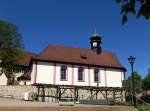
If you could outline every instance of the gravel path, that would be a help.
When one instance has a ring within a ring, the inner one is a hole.
[[[136,111],[133,107],[121,106],[111,106],[95,105],[82,105],[66,106],[60,106],[60,104],[55,104],[57,103],[53,104],[48,102],[39,102],[25,101],[12,99],[6,98],[0,98],[0,111]],[[61,104],[63,104],[62,102]]]
[[[3,107],[1,106],[5,107],[5,106],[7,107],[11,106],[9,107],[16,106],[22,106],[26,107],[25,106],[29,107],[33,106],[31,107],[37,106],[41,107],[54,106],[59,106],[59,104],[54,104],[47,102],[39,102],[27,101],[19,100],[8,98],[0,98],[0,107]]]

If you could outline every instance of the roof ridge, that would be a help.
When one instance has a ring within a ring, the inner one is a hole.
[[[93,50],[89,48],[78,47],[66,45],[60,44],[48,44],[48,46],[44,49],[46,49],[51,46],[55,46],[69,48],[79,49],[91,51]],[[114,54],[114,52],[103,50],[101,51]],[[43,49],[42,53],[44,51]],[[41,53],[40,52],[40,54],[41,54]]]
[[[45,48],[38,54],[36,54],[36,58],[37,57],[41,55],[47,50],[51,47],[61,47],[71,49],[77,50],[75,49],[82,50],[93,52],[92,49],[88,48],[83,48],[79,47],[69,46],[61,44],[48,44],[46,48]],[[114,52],[103,50],[101,51],[104,53],[109,53],[113,55],[115,55]]]
[[[78,47],[66,45],[60,44],[48,44],[48,46],[56,46],[61,47],[70,48],[81,49],[90,50],[92,49],[86,48]]]
[[[23,52],[32,54],[37,55],[39,54],[34,52],[28,51],[24,50],[26,51],[23,51]]]

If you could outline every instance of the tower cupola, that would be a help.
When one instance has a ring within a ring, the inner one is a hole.
[[[92,35],[90,39],[91,49],[98,54],[100,54],[102,50],[101,46],[102,40],[101,42],[101,37],[96,31],[96,29],[94,29],[94,33]]]

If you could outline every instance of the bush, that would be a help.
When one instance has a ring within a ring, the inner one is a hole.
[[[150,103],[150,95],[147,95],[140,97],[141,99],[148,103]]]
[[[37,101],[38,99],[38,94],[36,92],[32,92],[31,95],[31,97],[33,101]]]

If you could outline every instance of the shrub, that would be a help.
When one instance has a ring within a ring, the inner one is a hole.
[[[33,101],[37,101],[38,99],[38,94],[36,92],[32,92],[31,95],[31,97]]]

